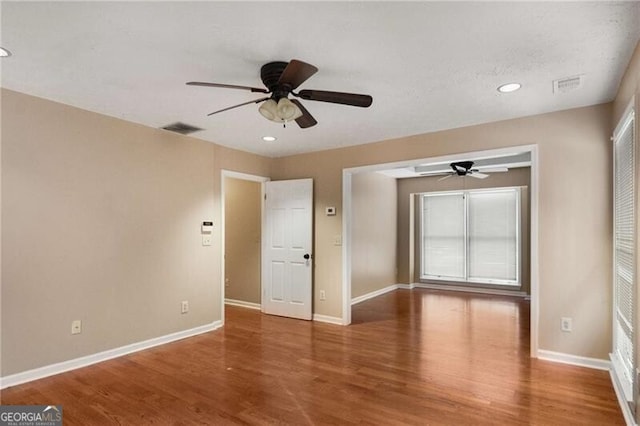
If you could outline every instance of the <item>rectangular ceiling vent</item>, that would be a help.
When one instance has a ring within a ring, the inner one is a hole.
[[[582,87],[584,80],[584,75],[578,75],[576,76],[568,77],[556,80],[553,81],[553,93],[564,93],[576,90]]]
[[[162,129],[186,135],[199,131],[204,130],[200,128],[187,124],[180,122],[176,122],[163,127]]]

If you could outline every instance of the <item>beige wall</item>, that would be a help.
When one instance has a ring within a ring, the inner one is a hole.
[[[225,298],[241,301],[261,304],[261,284],[260,280],[261,258],[261,200],[262,184],[258,182],[226,177],[224,182],[225,198]]]
[[[3,376],[210,323],[220,319],[220,249],[220,168],[261,175],[269,175],[270,160],[168,132],[155,129],[2,89],[2,372]],[[200,223],[205,220],[214,221],[213,247],[201,246]],[[82,319],[82,334],[71,336],[71,321]],[[190,313],[180,315],[181,300],[189,300]]]
[[[420,275],[419,224],[419,201],[416,199],[414,219],[416,221],[415,226],[411,226],[411,218],[410,199],[413,195],[425,192],[444,191],[467,189],[495,188],[516,186],[530,188],[530,167],[510,169],[508,172],[492,173],[487,179],[460,178],[456,177],[441,181],[436,176],[430,177],[411,178],[398,180],[398,282],[403,283],[411,283],[411,271],[416,282]],[[529,250],[529,192],[526,188],[522,191],[521,208],[521,231],[522,285],[519,289],[529,293],[530,262]],[[412,229],[415,233],[415,265],[410,260],[413,243],[410,237]]]
[[[351,278],[352,290],[350,295],[354,298],[372,292],[396,283],[397,187],[396,180],[378,173],[361,173],[353,176],[352,185],[353,190],[352,207],[352,263]]]
[[[584,356],[606,359],[610,347],[611,331],[611,183],[612,163],[610,144],[611,103],[420,135],[365,145],[280,158],[274,161],[272,177],[281,179],[311,177],[316,181],[316,202],[315,253],[317,257],[315,289],[326,289],[327,301],[319,301],[316,294],[316,313],[341,317],[341,279],[342,265],[340,248],[332,244],[331,236],[341,233],[342,225],[341,216],[327,218],[317,212],[325,205],[337,205],[340,213],[342,196],[342,169],[351,167],[537,143],[539,148],[540,184],[539,196],[540,310],[539,348]],[[560,331],[560,318],[564,316],[573,317],[574,331],[566,334]]]

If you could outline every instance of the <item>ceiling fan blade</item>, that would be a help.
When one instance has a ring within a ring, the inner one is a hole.
[[[207,114],[209,116],[232,109],[246,105],[254,103],[256,104],[267,100],[271,98],[269,97],[264,97],[264,98],[253,100],[236,105],[219,110],[215,111],[211,113]]]
[[[187,82],[185,85],[210,87],[225,88],[248,90],[252,92],[265,93],[271,93],[267,90],[262,88],[258,88],[245,86],[235,85],[223,84],[203,82]]]
[[[317,122],[315,119],[298,100],[292,98],[291,102],[295,104],[301,111],[302,115],[295,120],[299,127],[305,129],[303,128],[308,128],[313,126],[317,124]]]
[[[431,177],[448,175],[451,173],[449,172],[440,172],[437,171],[433,172],[427,172],[417,173],[421,176],[426,177]]]
[[[314,90],[303,90],[294,95],[306,100],[320,101],[354,106],[361,107],[368,107],[372,104],[373,98],[368,95],[337,92]]]
[[[483,173],[477,172],[470,172],[472,173],[467,173],[467,176],[470,176],[475,178],[484,179],[490,176],[488,175]]]
[[[279,77],[278,84],[286,84],[290,86],[292,90],[296,88],[318,71],[318,68],[310,64],[298,60],[292,59]]]
[[[503,172],[507,172],[510,170],[506,167],[496,167],[492,168],[482,168],[481,172],[482,171],[484,173],[490,173]]]
[[[437,181],[439,182],[447,179],[453,176],[453,174],[449,174],[445,176],[438,179]]]

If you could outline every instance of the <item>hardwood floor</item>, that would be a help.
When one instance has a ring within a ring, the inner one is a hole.
[[[519,299],[417,289],[399,290],[354,306],[352,326],[346,327],[267,316],[253,310],[228,306],[226,324],[223,329],[2,391],[1,404],[63,404],[64,425],[123,424],[131,425],[208,424],[322,424],[509,425],[526,424],[549,425],[623,425],[624,422],[607,372],[536,360],[529,357],[529,304]]]

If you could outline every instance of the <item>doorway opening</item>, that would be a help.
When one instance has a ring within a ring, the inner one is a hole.
[[[360,232],[353,213],[359,211],[358,203],[362,202],[355,191],[361,183],[359,175],[388,170],[410,169],[415,172],[429,169],[430,165],[439,165],[471,159],[477,160],[510,157],[517,158],[525,153],[528,157],[529,177],[529,222],[530,236],[527,247],[529,254],[528,269],[531,305],[530,314],[530,347],[532,356],[537,356],[538,340],[538,314],[539,310],[538,285],[538,178],[537,145],[526,145],[499,149],[464,153],[351,168],[343,170],[343,248],[342,252],[343,262],[342,293],[343,299],[342,313],[343,325],[351,324],[351,304],[358,301],[359,294],[355,293],[356,299],[352,298],[353,268],[360,261],[354,251],[358,243],[354,239],[354,234]],[[406,256],[408,260],[406,270],[396,272],[400,281],[390,285],[386,290],[392,290],[399,288],[411,288],[424,285],[420,281],[419,273],[415,273],[419,265],[413,248],[417,247],[415,226],[420,222],[414,215],[418,207],[414,202],[417,197],[413,196],[407,202],[407,210],[413,214],[405,219],[412,224],[403,237],[398,229],[398,241],[406,238]],[[402,220],[398,210],[398,221]],[[403,273],[409,277],[402,278]],[[386,289],[381,289],[381,295]],[[450,178],[447,182],[455,180]]]
[[[221,309],[223,322],[225,317],[225,305],[233,305],[252,309],[261,310],[261,298],[262,292],[261,273],[263,210],[264,185],[270,178],[223,170],[221,175],[222,231],[222,265],[221,265],[223,289],[222,305]]]

